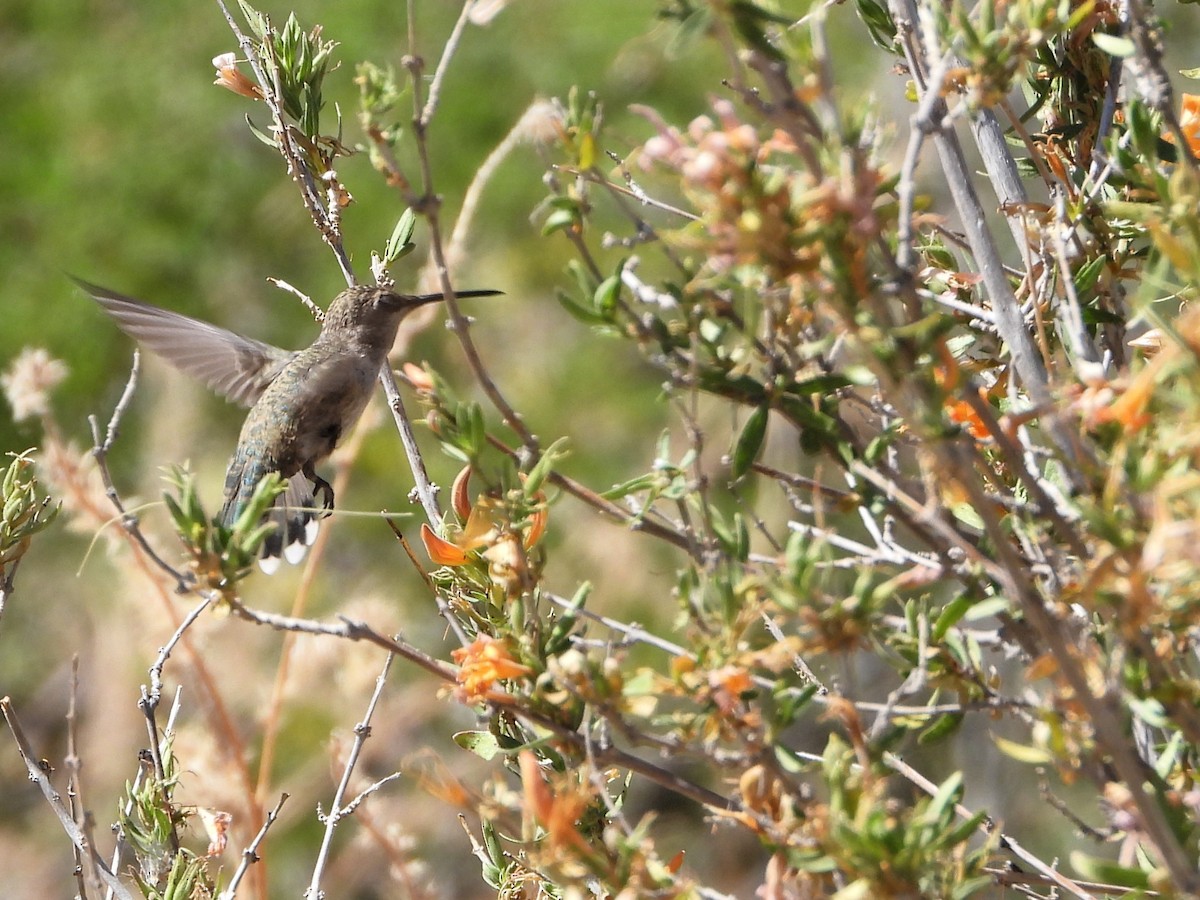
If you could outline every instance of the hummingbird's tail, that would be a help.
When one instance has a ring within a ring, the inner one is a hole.
[[[281,558],[292,564],[300,562],[315,539],[318,529],[318,520],[326,511],[317,508],[311,483],[303,473],[298,472],[287,480],[287,486],[263,519],[275,525],[273,532],[267,536],[263,544],[259,564],[264,573],[271,574],[278,569]],[[226,481],[226,499],[219,516],[219,522],[229,528],[239,518],[257,483],[271,471],[263,466],[250,466],[256,471],[234,471],[232,465]]]

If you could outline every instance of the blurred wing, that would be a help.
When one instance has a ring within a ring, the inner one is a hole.
[[[77,279],[72,279],[114,318],[121,329],[147,348],[181,371],[197,379],[235,403],[250,407],[295,354],[262,342],[249,339],[207,323],[153,306]]]

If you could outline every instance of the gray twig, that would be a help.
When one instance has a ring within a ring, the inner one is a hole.
[[[218,895],[218,900],[234,900],[239,884],[252,865],[260,861],[257,851],[265,838],[268,831],[277,819],[282,807],[289,797],[288,793],[282,793],[276,805],[268,814],[263,824],[250,844],[242,851],[240,863],[230,880],[229,885]]]
[[[355,737],[328,814],[324,818],[325,830],[309,886],[303,896],[315,900],[324,896],[319,885],[329,859],[334,831],[341,819],[351,814],[362,800],[393,776],[378,782],[350,803],[343,806],[343,800],[349,788],[349,784],[365,743],[371,732],[371,722],[383,690],[395,654],[388,653],[382,669],[376,680],[376,685],[363,718],[354,728]]]
[[[107,458],[119,434],[120,424],[131,403],[136,387],[140,370],[140,352],[135,349],[129,377],[120,399],[115,407],[102,439],[98,419],[93,415],[88,418],[93,437],[92,455],[96,462],[108,498],[119,514],[121,527],[156,566],[174,579],[178,593],[186,593],[193,583],[189,577],[162,558],[150,544],[141,530],[137,516],[127,511],[117,491],[107,464]]]
[[[0,711],[8,725],[27,770],[29,779],[38,785],[71,840],[80,853],[92,860],[101,880],[107,885],[111,893],[122,900],[133,900],[132,895],[98,855],[93,844],[79,826],[49,779],[51,768],[46,761],[36,758],[18,718],[10,697],[0,698]]]

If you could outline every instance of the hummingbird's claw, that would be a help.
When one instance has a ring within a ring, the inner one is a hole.
[[[312,482],[314,489],[314,500],[319,496],[323,510],[331,510],[334,506],[334,492],[332,486],[322,478],[314,473],[306,473]]]

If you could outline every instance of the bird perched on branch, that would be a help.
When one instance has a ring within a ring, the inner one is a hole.
[[[219,522],[229,527],[236,521],[262,478],[275,471],[288,482],[268,517],[277,527],[263,545],[262,569],[274,572],[281,555],[292,563],[300,560],[316,535],[318,516],[333,507],[333,489],[315,470],[362,414],[403,318],[415,308],[444,299],[442,294],[404,295],[377,286],[355,285],[340,293],[327,308],[318,338],[304,350],[287,351],[76,279],[77,284],[110,313],[122,330],[173,366],[236,403],[250,407],[228,468]],[[460,298],[497,295],[496,290],[458,292]],[[323,509],[315,507],[318,494]]]

